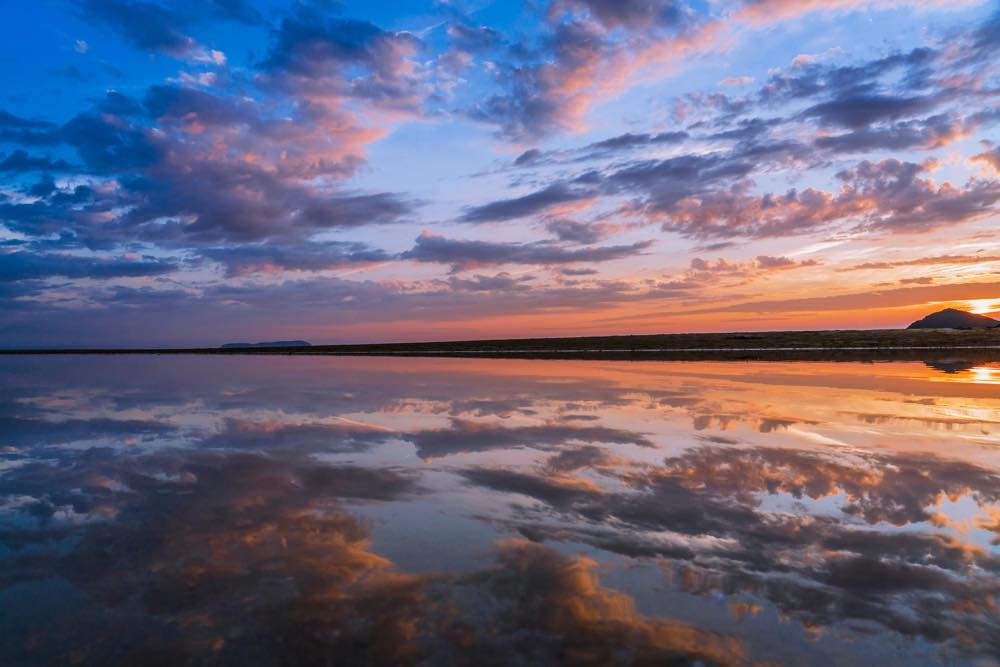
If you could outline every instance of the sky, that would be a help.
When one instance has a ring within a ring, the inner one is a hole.
[[[2,347],[216,345],[232,341],[298,338],[321,343],[710,331],[900,327],[944,306],[1000,315],[1000,4],[993,0],[575,0],[383,2],[313,0],[4,0],[0,37],[0,341]]]

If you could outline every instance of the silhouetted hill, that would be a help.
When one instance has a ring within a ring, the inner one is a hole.
[[[227,343],[222,345],[221,348],[226,349],[249,348],[273,348],[296,347],[310,347],[312,343],[302,340],[289,340],[287,341],[274,341],[250,343]]]
[[[1000,326],[1000,321],[984,316],[953,308],[948,308],[929,315],[909,325],[908,329],[956,329],[989,328]]]

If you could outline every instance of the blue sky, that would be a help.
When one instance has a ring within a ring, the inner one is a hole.
[[[900,326],[942,305],[1000,311],[997,122],[1000,118],[1000,10],[995,2],[733,0],[724,2],[561,0],[526,2],[320,2],[48,0],[8,5],[0,35],[0,247],[0,345],[214,345],[228,340],[292,337],[328,342],[708,330]]]

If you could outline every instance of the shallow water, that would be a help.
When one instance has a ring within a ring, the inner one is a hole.
[[[464,359],[113,356],[0,358],[0,665],[230,665],[829,664],[994,664],[1000,652],[1000,364],[962,363],[589,362]]]

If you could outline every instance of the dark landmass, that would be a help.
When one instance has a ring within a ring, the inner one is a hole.
[[[307,347],[262,347],[167,349],[122,349],[0,350],[3,354],[247,354],[465,357],[474,358],[538,358],[654,360],[833,360],[856,361],[907,360],[947,362],[956,364],[1000,360],[1000,328],[988,329],[929,329],[707,333],[551,338],[342,345],[314,345]]]
[[[993,328],[1000,326],[1000,321],[986,316],[952,308],[948,308],[929,315],[909,325],[908,329],[960,329]]]
[[[303,340],[290,340],[286,341],[276,341],[249,343],[240,342],[236,343],[227,343],[222,345],[220,349],[234,349],[257,348],[274,348],[311,347],[311,343]]]

